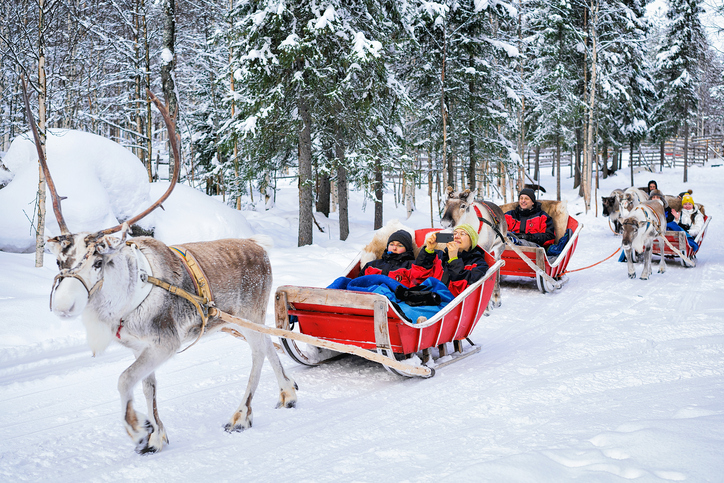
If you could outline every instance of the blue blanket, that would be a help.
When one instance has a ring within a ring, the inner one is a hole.
[[[340,277],[326,288],[340,289],[354,291],[376,293],[383,295],[389,299],[410,322],[415,323],[422,316],[428,319],[432,317],[454,299],[454,297],[445,285],[437,279],[430,277],[419,285],[440,295],[441,301],[440,305],[428,306],[411,306],[397,298],[394,291],[402,285],[395,280],[385,275],[367,275],[352,279],[344,277]]]

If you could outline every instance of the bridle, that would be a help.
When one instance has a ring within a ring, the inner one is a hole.
[[[89,288],[89,284],[82,277],[78,272],[85,267],[90,258],[91,253],[95,250],[96,245],[95,243],[87,247],[85,255],[75,267],[68,269],[61,269],[59,273],[55,276],[51,290],[49,305],[52,312],[52,306],[53,296],[55,291],[64,278],[74,278],[79,280],[88,293],[88,299],[103,286],[103,277],[100,278],[93,286]]]

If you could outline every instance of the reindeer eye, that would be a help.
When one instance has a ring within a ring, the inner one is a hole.
[[[96,269],[100,269],[102,265],[102,259],[97,259],[93,264],[93,268]]]

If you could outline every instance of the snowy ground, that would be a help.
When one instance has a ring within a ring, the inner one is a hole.
[[[223,334],[214,335],[165,364],[158,372],[160,412],[171,443],[159,455],[138,456],[123,428],[116,384],[118,375],[133,361],[129,351],[114,345],[103,355],[92,359],[80,321],[61,321],[48,311],[48,296],[55,271],[55,261],[47,255],[45,268],[33,269],[33,254],[0,254],[0,481],[288,481],[297,482],[377,481],[604,482],[722,481],[724,471],[724,251],[721,243],[723,214],[719,198],[724,167],[691,168],[689,184],[683,186],[681,170],[636,175],[637,187],[654,177],[667,195],[692,187],[695,201],[705,204],[713,219],[694,270],[669,262],[665,275],[654,272],[648,281],[628,280],[625,265],[612,259],[593,268],[569,274],[570,281],[557,293],[542,295],[531,281],[509,280],[503,284],[503,305],[480,322],[470,338],[483,347],[481,353],[440,370],[432,380],[404,379],[389,374],[378,364],[351,357],[315,368],[301,367],[282,355],[282,362],[299,385],[297,409],[274,409],[278,387],[267,363],[254,403],[254,428],[241,434],[227,434],[221,428],[240,402],[250,367],[249,346]],[[251,211],[244,214],[254,231],[274,235],[277,245],[271,252],[275,283],[324,286],[337,277],[371,236],[372,204],[363,212],[361,194],[352,193],[351,235],[347,243],[336,240],[337,223],[332,215],[328,223],[333,235],[315,232],[315,245],[296,248],[296,191],[285,187],[271,212]],[[564,179],[564,197],[584,228],[569,269],[584,267],[607,257],[620,245],[604,218],[586,214],[569,181]],[[417,213],[407,223],[413,227],[429,226],[428,201],[420,194]],[[628,184],[628,172],[603,181],[599,197]],[[404,207],[395,208],[389,195],[384,219],[404,218]],[[554,181],[548,177],[542,184],[554,193]],[[273,325],[271,304],[266,325]]]

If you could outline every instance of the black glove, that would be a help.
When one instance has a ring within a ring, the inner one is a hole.
[[[529,241],[533,238],[532,237],[530,234],[526,233],[519,233],[515,235],[520,239]]]

